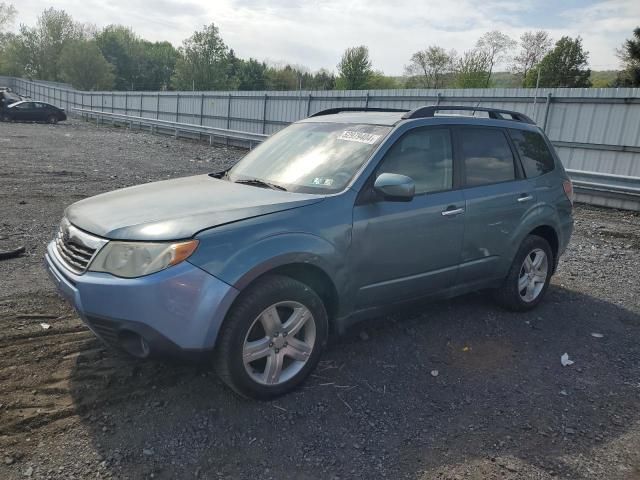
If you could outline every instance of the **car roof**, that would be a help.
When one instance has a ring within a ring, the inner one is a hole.
[[[327,123],[369,124],[376,125],[393,126],[402,120],[402,116],[407,112],[404,111],[390,112],[368,111],[347,111],[339,113],[310,117],[300,121],[304,123],[314,123],[318,122]]]
[[[445,125],[452,125],[456,124],[500,127],[505,128],[514,128],[533,131],[539,130],[538,126],[527,116],[519,112],[481,107],[457,106],[427,106],[411,110],[402,110],[375,108],[368,109],[356,107],[335,108],[321,111],[296,123],[342,123],[389,126],[393,127],[401,123],[421,121],[420,124]],[[474,112],[470,115],[460,114],[460,111]],[[488,116],[479,116],[475,114],[485,114]],[[513,117],[507,119],[504,114]]]

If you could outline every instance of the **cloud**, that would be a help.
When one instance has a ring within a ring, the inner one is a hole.
[[[640,2],[636,0],[484,0],[458,0],[454,2],[402,0],[227,0],[193,0],[184,2],[179,0],[56,0],[55,6],[66,10],[79,21],[95,24],[99,27],[112,23],[120,23],[131,27],[142,36],[150,40],[168,40],[176,45],[206,24],[213,22],[218,26],[225,41],[240,56],[306,65],[312,69],[326,68],[334,70],[345,47],[365,44],[369,47],[374,66],[388,74],[400,74],[412,53],[433,44],[462,51],[472,48],[478,37],[487,31],[498,29],[517,39],[525,30],[546,29],[557,39],[563,35],[582,36],[592,64],[599,69],[616,67],[615,49],[630,35],[640,16]],[[41,0],[20,0],[17,4],[20,22],[33,24],[43,8]]]

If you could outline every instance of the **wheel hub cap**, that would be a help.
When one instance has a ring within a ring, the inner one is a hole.
[[[548,258],[545,252],[541,249],[534,249],[526,256],[522,265],[518,281],[518,289],[521,299],[528,303],[533,301],[539,296],[543,289],[547,279],[548,269]]]
[[[267,385],[276,385],[286,382],[299,373],[309,359],[315,344],[316,330],[315,321],[309,309],[300,303],[291,301],[284,301],[272,305],[263,311],[253,322],[247,333],[243,346],[243,361],[246,373],[256,382]]]

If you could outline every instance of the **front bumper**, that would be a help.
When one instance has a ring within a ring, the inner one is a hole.
[[[150,347],[151,352],[164,351],[198,351],[209,350],[214,347],[218,332],[228,309],[238,293],[236,289],[188,262],[184,262],[168,269],[143,277],[128,279],[116,277],[107,273],[91,272],[77,275],[65,268],[56,251],[55,242],[48,244],[45,262],[47,270],[62,296],[72,304],[81,318],[94,333],[106,343],[117,346],[127,334],[134,333],[144,338]]]

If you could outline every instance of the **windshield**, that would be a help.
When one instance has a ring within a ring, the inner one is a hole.
[[[341,191],[349,182],[390,130],[391,127],[368,125],[325,123],[299,123],[288,127],[267,140],[249,153],[229,171],[228,179],[235,182],[255,180],[284,188],[289,191],[305,193],[329,193]]]

